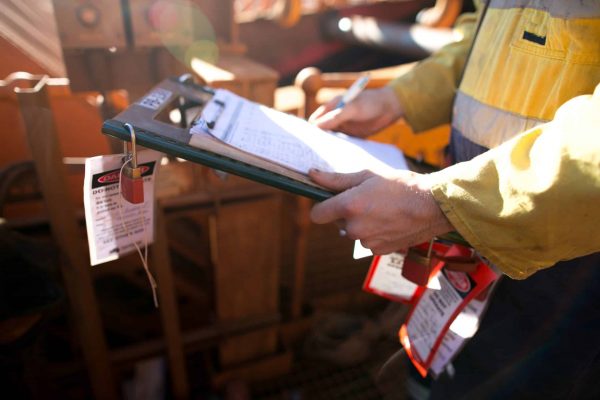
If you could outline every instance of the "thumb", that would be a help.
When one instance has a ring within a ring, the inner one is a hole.
[[[375,175],[374,173],[368,170],[364,170],[359,172],[346,174],[340,173],[326,172],[315,169],[310,169],[309,174],[310,178],[316,183],[324,187],[335,191],[340,192],[359,185],[366,180]]]

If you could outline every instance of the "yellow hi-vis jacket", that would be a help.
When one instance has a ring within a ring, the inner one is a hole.
[[[600,251],[600,1],[538,0],[492,0],[476,38],[460,87],[456,87],[473,39],[477,14],[463,16],[456,27],[463,39],[446,47],[391,83],[405,110],[407,121],[417,132],[451,120],[453,128],[472,142],[491,149],[473,160],[457,164],[431,175],[435,183],[432,192],[445,214],[457,230],[474,248],[514,279],[523,279],[560,261]]]

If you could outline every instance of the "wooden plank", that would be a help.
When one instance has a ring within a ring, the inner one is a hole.
[[[219,342],[225,337],[242,334],[246,332],[266,327],[280,322],[279,316],[274,314],[269,315],[262,315],[244,319],[240,319],[234,322],[228,323],[218,323],[205,327],[184,332],[182,337],[185,348],[191,351],[200,351],[209,349]],[[110,352],[111,360],[120,365],[130,366],[136,360],[157,355],[164,351],[166,346],[162,339],[150,340],[113,351]]]
[[[271,312],[278,312],[279,296],[279,281],[281,214],[281,196],[273,196],[251,201],[221,205],[213,222],[211,239],[212,243],[213,261],[215,265],[215,289],[217,316],[219,321],[228,321]],[[223,366],[236,364],[246,360],[274,352],[277,345],[277,329],[266,329],[265,331],[227,340],[220,346],[220,361]]]
[[[295,234],[294,279],[292,289],[291,310],[290,310],[292,318],[300,318],[302,314],[302,309],[304,296],[304,292],[306,268],[306,262],[308,246],[308,239],[311,222],[310,221],[310,211],[312,204],[311,200],[303,197],[296,197],[296,207],[297,211],[295,224],[296,230]]]
[[[243,363],[259,359],[275,352],[277,348],[278,340],[278,327],[269,327],[264,329],[251,332],[230,338],[224,338],[219,345],[219,357],[220,365],[223,371],[234,368]]]
[[[293,359],[293,355],[291,351],[284,351],[262,359],[227,370],[218,372],[213,370],[211,379],[214,387],[221,388],[230,381],[241,380],[247,382],[252,382],[263,381],[284,375],[291,370]]]
[[[275,91],[279,77],[276,71],[264,65],[260,64],[245,57],[237,55],[226,54],[220,57],[216,64],[212,64],[195,58],[190,65],[191,69],[205,82],[212,87],[224,88],[232,91],[246,98],[269,106],[273,106],[275,101]]]
[[[205,351],[213,347],[221,341],[223,337],[239,334],[253,330],[260,329],[280,322],[280,315],[263,315],[233,322],[220,324],[218,323],[202,328],[190,330],[183,333],[183,341],[187,350],[191,352]],[[149,358],[159,355],[165,351],[166,347],[163,338],[157,338],[138,343],[110,351],[110,358],[117,370],[122,370],[129,369],[140,359]],[[56,363],[48,375],[52,379],[61,379],[66,376],[78,374],[83,367],[82,363],[78,361],[71,361],[62,363]]]
[[[114,399],[118,398],[114,377],[111,371],[102,325],[92,283],[89,263],[84,251],[85,247],[73,212],[74,208],[67,193],[66,170],[62,162],[63,158],[60,152],[46,86],[42,84],[31,90],[16,90],[28,142],[35,165],[47,209],[53,235],[60,248],[65,260],[60,266],[71,305],[73,321],[78,331],[84,358],[87,366],[95,399]]]
[[[165,338],[172,383],[173,395],[175,399],[184,399],[189,398],[189,386],[184,354],[180,323],[174,286],[173,274],[169,254],[164,211],[159,202],[156,206],[156,217],[155,233],[156,239],[152,249],[154,265],[158,287],[161,320]]]

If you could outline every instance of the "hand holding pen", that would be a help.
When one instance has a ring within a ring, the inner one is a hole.
[[[365,88],[370,78],[369,75],[364,75],[356,80],[344,94],[341,99],[336,106],[336,108],[343,108],[347,104],[354,100]]]
[[[356,137],[367,137],[381,130],[403,116],[403,109],[396,95],[391,87],[385,86],[380,88],[363,90],[368,82],[368,76],[362,76],[342,96],[338,96],[320,107],[310,116],[309,121],[326,130],[340,131]]]

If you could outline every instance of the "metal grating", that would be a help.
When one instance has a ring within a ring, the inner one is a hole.
[[[338,399],[361,400],[369,400],[384,399],[375,386],[370,366],[366,364],[342,369],[331,366],[326,366],[320,365],[301,365],[292,373],[282,378],[264,383],[253,388],[251,398],[259,400],[274,400],[278,399],[301,400],[307,399],[314,400],[329,400]]]

